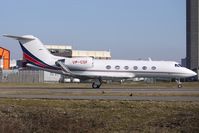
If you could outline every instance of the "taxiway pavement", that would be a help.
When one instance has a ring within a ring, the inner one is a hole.
[[[37,87],[0,87],[0,98],[7,98],[28,99],[62,99],[67,100],[65,99],[82,100],[124,100],[145,101],[199,101],[199,88],[154,88],[134,89],[135,88],[129,89],[122,88],[120,89],[112,89],[108,88],[106,89],[101,88],[99,89],[75,88],[69,89],[71,88],[49,88],[41,87],[43,88]]]

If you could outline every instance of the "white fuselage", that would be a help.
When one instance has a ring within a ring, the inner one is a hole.
[[[93,59],[93,62],[92,67],[90,67],[83,69],[75,69],[74,64],[67,63],[68,66],[71,71],[77,75],[82,76],[96,77],[97,76],[107,78],[113,77],[118,78],[125,78],[144,77],[164,77],[169,78],[167,77],[174,78],[182,78],[189,77],[194,75],[196,74],[192,71],[186,68],[180,66],[177,62],[165,61],[155,61],[129,60],[103,60]],[[75,58],[72,58],[68,60],[74,63]]]
[[[89,57],[85,58],[69,58],[59,57],[55,57],[53,58],[63,59],[65,60],[65,64],[76,77],[100,78],[105,79],[112,79],[116,78],[123,79],[130,79],[136,77],[154,77],[159,78],[157,77],[170,78],[182,78],[191,77],[196,75],[196,73],[184,67],[181,67],[177,62],[169,61],[155,61],[147,60],[149,61],[143,60],[104,60],[94,59]],[[64,73],[62,70],[46,69],[45,70],[53,72],[62,74]]]

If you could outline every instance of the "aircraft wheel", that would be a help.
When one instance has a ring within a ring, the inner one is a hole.
[[[178,84],[178,88],[182,88],[182,84]]]
[[[92,88],[98,88],[98,85],[94,83],[92,84]]]
[[[99,88],[100,88],[101,85],[98,85],[94,83],[92,84],[92,88],[96,88],[94,89]]]

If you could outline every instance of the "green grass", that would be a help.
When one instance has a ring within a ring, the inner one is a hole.
[[[189,132],[199,132],[199,102],[164,102],[142,101],[116,101],[86,100],[38,100],[0,99],[0,132],[36,132],[40,133],[55,132],[120,132]]]

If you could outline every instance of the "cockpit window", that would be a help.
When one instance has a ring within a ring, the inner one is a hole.
[[[179,67],[176,63],[175,66],[175,67]]]
[[[175,64],[175,67],[183,67],[179,64]]]

